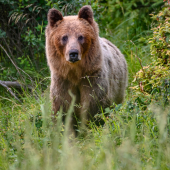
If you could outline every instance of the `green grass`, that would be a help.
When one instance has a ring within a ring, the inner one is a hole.
[[[57,125],[53,125],[50,115],[49,102],[48,98],[43,97],[37,102],[33,97],[31,101],[28,97],[22,105],[10,102],[11,106],[3,104],[1,104],[0,121],[1,119],[0,130],[0,169],[12,169],[16,170],[37,169],[67,169],[71,170],[80,169],[94,170],[99,169],[149,169],[170,169],[170,136],[169,138],[170,123],[169,110],[158,107],[155,103],[146,109],[142,109],[139,104],[127,99],[123,105],[118,105],[106,110],[110,113],[108,117],[101,116],[105,121],[105,126],[98,127],[91,122],[89,124],[85,135],[81,135],[75,138],[72,136],[68,135],[67,124],[66,124],[65,131],[61,119],[61,111],[58,117]],[[72,111],[72,107],[71,105],[70,111]]]

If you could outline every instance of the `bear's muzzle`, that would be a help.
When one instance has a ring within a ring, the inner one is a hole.
[[[78,60],[79,62],[78,53],[79,55],[79,51],[75,49],[73,49],[69,51],[69,61],[73,63],[77,62]]]

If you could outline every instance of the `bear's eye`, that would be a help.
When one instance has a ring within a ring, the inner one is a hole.
[[[81,41],[85,38],[83,36],[79,36],[78,39],[80,41]]]
[[[62,39],[63,42],[66,42],[68,40],[68,36],[63,36]]]

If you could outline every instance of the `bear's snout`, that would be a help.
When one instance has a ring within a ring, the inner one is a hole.
[[[77,61],[79,61],[78,54],[79,56],[79,51],[75,49],[73,49],[69,51],[69,61],[73,63]]]

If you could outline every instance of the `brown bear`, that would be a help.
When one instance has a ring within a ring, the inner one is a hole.
[[[59,11],[53,8],[48,11],[48,24],[46,28],[46,54],[47,60],[51,73],[51,86],[50,91],[54,113],[55,115],[62,105],[63,113],[66,113],[72,99],[67,91],[70,90],[76,97],[76,103],[80,107],[75,107],[74,114],[79,120],[93,118],[95,114],[100,113],[102,108],[108,107],[114,102],[118,104],[123,102],[125,91],[127,84],[127,64],[124,57],[117,47],[105,38],[100,38],[98,26],[93,17],[93,12],[90,6],[83,6],[80,10],[77,16],[67,16],[63,17]],[[73,124],[75,124],[75,120],[73,117]]]

